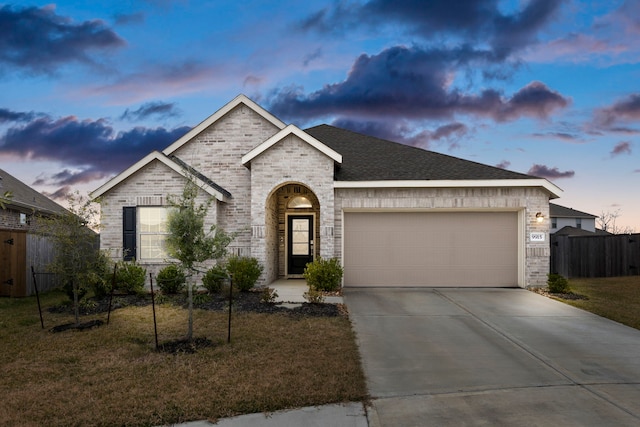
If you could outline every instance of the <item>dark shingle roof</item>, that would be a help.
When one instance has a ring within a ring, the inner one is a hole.
[[[549,205],[550,213],[549,212],[550,217],[557,217],[580,218],[597,218],[597,216],[569,208],[554,204],[550,203]]]
[[[47,197],[22,182],[5,171],[0,169],[0,194],[4,194],[6,191],[10,191],[12,196],[9,200],[8,206],[16,208],[20,210],[34,211],[40,213],[51,214],[62,213],[66,212],[66,209]]]
[[[534,179],[538,177],[514,172],[402,144],[365,135],[328,125],[320,125],[304,130],[306,132],[343,156],[343,162],[336,171],[335,181],[417,180],[488,180],[511,179]]]
[[[209,178],[186,163],[175,155],[171,155],[169,158],[186,170],[191,174],[200,180],[221,193],[228,197],[232,197],[231,193],[222,187],[217,184]]]

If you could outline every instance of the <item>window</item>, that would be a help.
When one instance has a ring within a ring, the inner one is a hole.
[[[577,218],[576,221],[576,228],[581,229],[582,227],[582,220],[581,218]]]
[[[551,227],[552,229],[556,229],[557,227],[557,218],[553,218],[552,216],[551,221]]]
[[[139,225],[138,223],[140,256],[140,260],[164,260],[168,258],[165,241],[168,234],[167,223],[169,208],[163,207],[139,207],[138,211]]]

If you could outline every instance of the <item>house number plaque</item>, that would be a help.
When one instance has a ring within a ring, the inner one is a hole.
[[[534,232],[530,233],[530,241],[533,242],[544,242],[545,240],[545,233],[539,232]]]

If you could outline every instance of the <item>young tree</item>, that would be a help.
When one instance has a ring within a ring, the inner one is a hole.
[[[192,177],[188,176],[182,195],[178,198],[168,196],[169,204],[175,208],[169,214],[167,227],[169,232],[166,242],[169,256],[178,260],[187,274],[188,302],[188,329],[187,338],[190,342],[193,337],[193,284],[189,282],[189,278],[205,270],[203,263],[209,260],[219,259],[226,255],[227,247],[233,239],[233,237],[214,225],[205,231],[205,220],[213,199],[209,196],[205,202],[197,204],[197,197],[200,189]]]
[[[81,292],[86,289],[87,284],[96,265],[100,260],[96,234],[92,229],[98,229],[98,210],[96,206],[91,200],[80,195],[78,191],[68,195],[69,208],[64,213],[49,217],[37,217],[37,232],[51,240],[54,252],[53,260],[47,267],[49,271],[56,274],[63,284],[71,289],[76,323],[79,324],[79,301],[81,297]]]

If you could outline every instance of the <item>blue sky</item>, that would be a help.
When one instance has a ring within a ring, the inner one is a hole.
[[[91,191],[154,149],[162,149],[242,92],[286,122],[305,128],[322,122],[466,159],[547,178],[566,191],[556,203],[594,214],[619,211],[618,225],[640,230],[640,161],[640,1],[475,0],[265,1],[130,0],[126,1],[77,1],[0,3],[0,167],[26,183],[58,200],[70,190]]]

